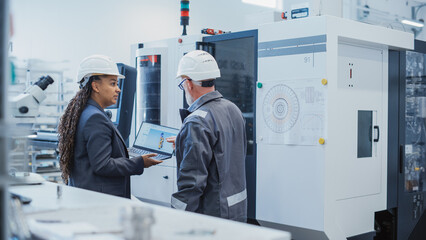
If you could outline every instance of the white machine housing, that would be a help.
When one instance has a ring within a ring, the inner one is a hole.
[[[161,55],[161,103],[160,117],[161,125],[177,128],[181,127],[181,121],[178,109],[183,108],[183,91],[178,88],[179,83],[176,79],[177,67],[182,56],[188,52],[196,49],[196,43],[202,41],[203,34],[197,35],[185,36],[143,43],[143,48],[136,49],[136,57],[154,55]],[[177,191],[176,160],[174,155],[171,159],[164,160],[161,164],[152,167],[139,176],[131,176],[131,191],[133,195],[145,201],[167,206],[171,206],[171,194]],[[138,113],[138,105],[135,104],[134,116],[132,126],[132,132],[137,132],[142,122],[142,118]],[[136,98],[142,94],[139,87],[137,87]],[[139,71],[136,85],[139,86]]]
[[[412,34],[329,16],[317,16],[259,26],[258,75],[258,86],[256,94],[257,110],[256,122],[257,158],[256,217],[262,225],[271,226],[276,223],[324,232],[328,239],[342,239],[374,231],[374,212],[386,209],[387,185],[388,57],[388,49],[414,49],[414,39]],[[360,110],[370,112],[372,116],[370,129],[372,138],[378,142],[371,142],[371,156],[358,157],[360,151],[358,138]]]

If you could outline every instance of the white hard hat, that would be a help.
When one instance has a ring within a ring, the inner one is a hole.
[[[217,78],[221,76],[217,63],[213,56],[207,52],[200,50],[195,50],[188,53],[182,57],[179,63],[177,74],[177,77],[180,77],[184,75],[189,77],[191,80],[198,81],[213,79]]]
[[[90,76],[97,75],[113,75],[119,78],[126,78],[119,73],[117,65],[112,61],[110,57],[102,55],[92,55],[87,57],[81,61],[78,72],[77,79],[78,83],[81,83],[81,87],[85,86],[89,80]],[[85,80],[82,82],[83,78]]]

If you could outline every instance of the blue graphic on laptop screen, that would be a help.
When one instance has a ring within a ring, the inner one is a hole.
[[[148,133],[145,137],[146,137],[141,145],[143,145],[148,148],[155,149],[161,151],[170,153],[173,152],[173,148],[172,143],[168,143],[165,139],[172,136],[176,136],[176,134],[174,134],[155,129],[150,129]]]

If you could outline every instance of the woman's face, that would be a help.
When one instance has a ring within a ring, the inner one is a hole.
[[[106,75],[104,76],[100,76],[101,81],[96,81],[99,92],[99,96],[102,103],[103,107],[107,107],[115,104],[117,101],[119,94],[121,91],[119,87],[118,86],[118,81],[117,76],[110,75]]]

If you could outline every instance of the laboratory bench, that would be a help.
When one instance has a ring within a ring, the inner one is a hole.
[[[131,226],[136,226],[134,219],[135,214],[131,211],[146,212],[150,212],[152,217],[139,215],[141,226],[148,221],[148,227],[146,231],[151,232],[151,238],[137,238],[154,240],[171,239],[242,239],[246,240],[250,239],[257,240],[262,239],[291,240],[290,233],[209,216],[169,208],[142,202],[138,200],[128,199],[49,182],[45,181],[40,184],[13,186],[9,188],[9,192],[31,198],[31,202],[22,206],[22,212],[31,232],[47,239],[125,239],[126,232],[122,229],[129,229],[129,218]]]

